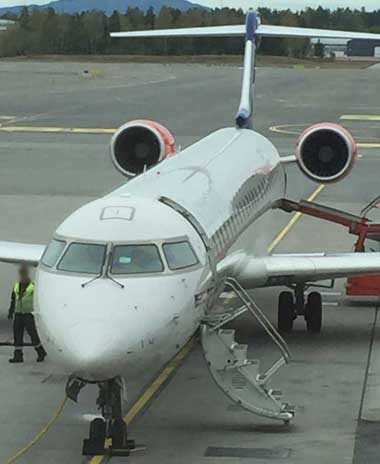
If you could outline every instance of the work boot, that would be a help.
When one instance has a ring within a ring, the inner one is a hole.
[[[38,355],[37,360],[37,362],[42,362],[44,361],[47,354],[45,350],[42,346],[40,346],[36,348],[36,351]]]
[[[23,361],[23,352],[20,350],[16,350],[15,349],[13,358],[9,359],[9,363],[22,363]]]

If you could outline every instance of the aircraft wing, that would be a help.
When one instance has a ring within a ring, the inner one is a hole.
[[[5,241],[0,241],[0,262],[11,263],[27,263],[33,266],[37,266],[45,250],[46,246],[37,244],[28,244],[15,242]]]
[[[246,288],[268,287],[288,285],[299,283],[303,283],[373,274],[380,274],[380,253],[353,253],[331,254],[323,253],[301,254],[285,254],[262,257],[257,257],[245,255],[239,253],[227,259],[227,262],[223,263],[218,271],[235,278]]]
[[[111,33],[111,37],[116,38],[160,37],[178,37],[182,36],[197,37],[222,37],[245,36],[246,32],[246,25],[231,25],[229,26],[218,26],[170,29],[144,30],[139,31],[117,32]],[[264,25],[260,24],[255,32],[257,36],[266,37],[323,38],[328,39],[332,38],[337,39],[351,39],[380,40],[380,34],[374,34],[351,31],[343,31],[319,29],[277,26]]]

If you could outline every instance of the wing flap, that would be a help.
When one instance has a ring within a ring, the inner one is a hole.
[[[37,266],[44,252],[46,247],[45,245],[31,244],[22,243],[7,241],[0,241],[0,262],[17,264],[18,263],[27,263],[33,266]]]

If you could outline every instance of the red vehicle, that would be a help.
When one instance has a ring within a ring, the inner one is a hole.
[[[380,275],[370,275],[368,276],[361,276],[347,279],[346,292],[347,296],[380,296]],[[380,224],[371,223],[366,225],[359,228],[359,234],[358,239],[355,245],[355,252],[380,252]],[[363,219],[367,217],[371,210],[380,208],[380,197],[378,197],[367,206],[362,212]]]
[[[349,233],[358,237],[354,247],[354,251],[359,253],[380,251],[380,223],[374,223],[367,217],[372,210],[380,209],[380,195],[370,203],[361,211],[361,215],[357,216],[338,210],[307,201],[302,201],[298,203],[283,199],[279,207],[287,212],[297,212],[338,224],[348,227]],[[366,276],[355,277],[347,279],[346,292],[347,296],[380,296],[380,275],[370,275]]]

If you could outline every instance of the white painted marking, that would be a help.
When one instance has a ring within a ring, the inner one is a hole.
[[[97,418],[101,418],[103,417],[99,414],[84,414],[83,413],[82,418],[85,422],[90,422],[95,419]]]
[[[379,336],[380,326],[380,318],[378,314],[375,330],[375,336],[373,342],[367,376],[367,382],[363,400],[363,405],[361,419],[370,422],[380,422],[380,340]]]

